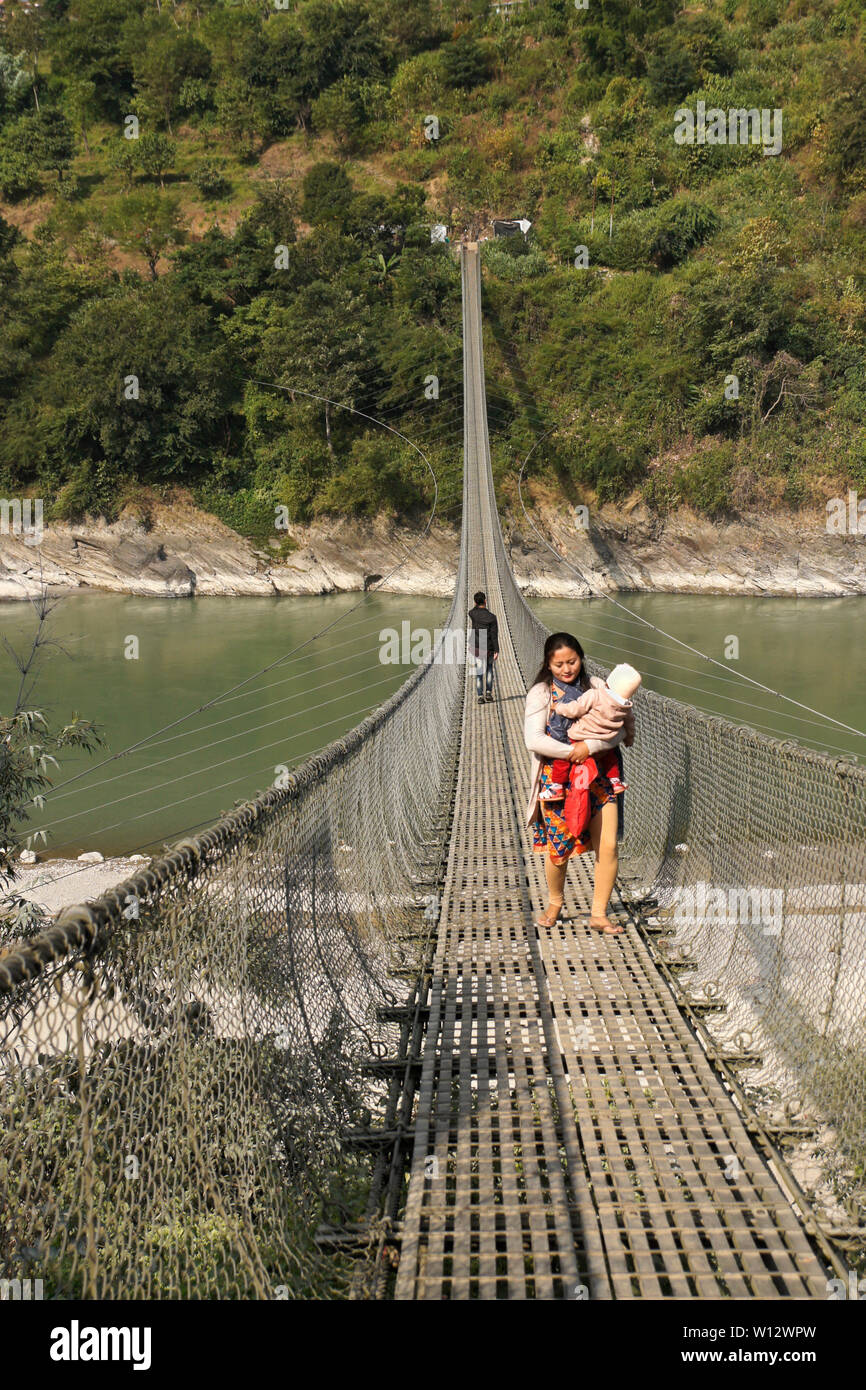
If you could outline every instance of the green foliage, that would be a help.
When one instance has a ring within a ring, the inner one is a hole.
[[[505,471],[547,420],[575,418],[567,448],[555,436],[538,452],[564,488],[584,486],[613,501],[639,485],[658,506],[691,504],[715,515],[763,496],[799,506],[826,477],[857,485],[865,470],[866,73],[860,0],[742,0],[689,9],[676,0],[594,0],[584,11],[565,0],[537,0],[504,22],[479,0],[433,7],[422,0],[300,0],[284,11],[249,1],[154,6],[151,0],[72,0],[6,16],[0,54],[0,268],[5,334],[0,363],[0,470],[20,490],[38,486],[55,516],[113,509],[129,482],[182,482],[229,524],[264,543],[278,504],[302,521],[328,510],[369,515],[375,495],[390,510],[428,500],[411,461],[376,455],[361,411],[414,435],[416,406],[429,373],[459,379],[460,276],[449,248],[429,242],[432,221],[478,232],[494,216],[527,215],[533,238],[484,246],[484,290],[500,404],[491,421],[497,466]],[[677,106],[784,109],[783,151],[770,159],[759,146],[676,144],[672,131]],[[116,399],[116,383],[129,373],[158,382],[155,412]],[[443,498],[456,484],[455,451],[434,441]],[[123,139],[124,119],[138,114],[141,140]],[[429,113],[439,119],[438,140],[424,138]],[[575,268],[576,247],[589,248],[589,268]],[[157,324],[146,296],[160,286]],[[741,394],[725,395],[734,374]]]
[[[176,156],[176,144],[158,132],[148,130],[137,142],[138,161],[145,173],[159,180],[160,186],[164,186],[164,174],[173,166]]]
[[[192,169],[190,176],[190,180],[204,199],[209,200],[214,200],[227,196],[231,190],[231,184],[214,159],[203,159]]]
[[[492,241],[485,246],[483,260],[486,267],[491,273],[509,282],[516,283],[548,273],[550,267],[545,256],[537,249],[528,249],[526,255],[516,256],[506,250],[507,242],[503,244]]]
[[[667,33],[662,36],[647,61],[647,80],[650,99],[657,104],[680,100],[693,88],[697,74],[697,70],[691,54],[675,34]]]
[[[17,200],[38,187],[40,171],[55,171],[60,179],[68,167],[73,153],[73,134],[68,121],[61,111],[49,108],[38,111],[27,112],[5,126],[0,135],[0,192],[12,201]]]
[[[713,519],[720,519],[732,510],[734,498],[734,471],[737,455],[735,446],[728,442],[721,442],[699,452],[688,465],[662,466],[651,473],[642,486],[643,497],[660,514],[665,515],[685,504]]]
[[[29,81],[22,54],[13,54],[0,48],[0,126],[23,107],[26,101]]]
[[[227,350],[208,320],[207,314],[167,281],[140,286],[134,294],[114,294],[86,303],[60,333],[43,368],[31,380],[0,427],[0,466],[19,476],[46,479],[48,497],[56,502],[57,515],[72,515],[89,510],[111,511],[112,498],[116,499],[118,476],[153,482],[200,476],[208,464],[214,443],[231,411],[232,386]],[[63,480],[59,492],[51,480]]]
[[[589,70],[598,73],[641,73],[645,67],[644,56],[647,37],[671,26],[679,9],[678,0],[650,0],[638,6],[627,0],[594,0],[585,11],[578,11],[580,40]]]
[[[316,130],[332,132],[341,146],[348,150],[356,148],[365,117],[364,107],[358,84],[350,78],[343,77],[312,102],[312,118]]]
[[[276,502],[273,496],[248,488],[241,488],[232,493],[225,493],[211,485],[205,485],[198,491],[196,500],[206,509],[238,533],[259,544],[264,543],[275,534]]]
[[[483,82],[487,74],[487,60],[484,50],[469,35],[463,34],[442,49],[442,64],[445,80],[450,87],[469,90]]]
[[[167,14],[126,22],[132,49],[132,66],[135,90],[145,111],[165,122],[171,134],[172,118],[179,106],[181,93],[189,80],[205,80],[210,74],[211,60],[208,48],[192,34],[183,30],[177,33]]]
[[[313,165],[303,179],[303,216],[314,225],[329,223],[341,225],[344,221],[353,197],[353,187],[343,166],[327,161],[323,161]]]
[[[59,723],[31,705],[34,684],[38,674],[44,648],[52,644],[48,635],[48,622],[54,603],[44,593],[35,602],[37,622],[30,650],[16,651],[4,637],[2,646],[20,678],[16,702],[10,714],[0,714],[0,886],[8,884],[15,874],[15,859],[20,848],[47,839],[44,829],[27,836],[24,829],[34,810],[42,807],[44,794],[48,791],[60,765],[57,755],[73,749],[91,751],[103,742],[94,725],[74,714],[67,724]]]
[[[171,247],[181,243],[184,234],[178,197],[146,189],[131,193],[109,205],[104,214],[103,227],[121,246],[141,256],[146,260],[152,279],[157,280],[157,267],[160,257]]]
[[[16,202],[35,190],[39,183],[39,171],[37,163],[24,149],[17,147],[14,141],[4,139],[0,144],[0,193],[9,202]]]

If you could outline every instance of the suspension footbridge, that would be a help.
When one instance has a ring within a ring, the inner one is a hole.
[[[546,635],[516,586],[501,532],[489,457],[478,248],[462,247],[464,367],[464,501],[461,551],[449,629],[464,628],[469,593],[482,588],[501,622],[496,703],[478,706],[467,666],[433,657],[350,735],[96,903],[69,910],[36,939],[7,941],[0,962],[1,1272],[46,1278],[55,1297],[253,1297],[387,1295],[402,1299],[821,1299],[862,1239],[866,1047],[862,1002],[866,985],[866,777],[854,764],[771,739],[645,691],[640,693],[619,882],[610,908],[626,930],[608,938],[588,928],[592,872],[581,858],[569,870],[564,916],[549,930],[534,924],[545,901],[543,867],[522,823],[529,776],[522,707]],[[781,894],[781,922],[671,917],[670,904],[701,885],[722,893]],[[798,1180],[791,1144],[829,1144],[847,1184],[836,1225]]]

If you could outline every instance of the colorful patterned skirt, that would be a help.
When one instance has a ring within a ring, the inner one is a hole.
[[[574,851],[581,854],[591,848],[589,827],[577,841],[569,831],[563,818],[564,798],[553,801],[539,800],[533,825],[533,851],[540,853],[548,852],[553,863],[559,865],[566,863]],[[590,822],[602,806],[616,797],[612,785],[608,778],[600,774],[589,786]],[[551,782],[551,763],[545,760],[542,764],[539,792],[543,791]]]

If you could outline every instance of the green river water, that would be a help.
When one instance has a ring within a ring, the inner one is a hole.
[[[380,633],[388,628],[434,629],[443,623],[449,605],[444,601],[377,594],[358,596],[157,600],[90,592],[64,597],[50,619],[51,634],[60,645],[45,652],[30,704],[60,721],[76,711],[100,724],[106,745],[91,758],[65,758],[57,784],[90,769],[85,777],[49,795],[45,810],[29,824],[51,830],[46,854],[65,858],[95,848],[106,854],[150,852],[212,822],[221,812],[273,782],[280,767],[291,767],[350,728],[393,693],[412,667],[380,662]],[[751,688],[736,676],[738,670],[859,729],[866,727],[866,659],[860,639],[866,599],[812,600],[632,595],[621,598],[630,610],[723,662],[726,669],[711,668],[607,602],[538,601],[534,606],[546,625],[575,633],[589,654],[608,664],[627,659],[643,673],[647,686],[747,724],[832,751],[863,752],[864,741]],[[186,714],[302,644],[338,617],[335,628],[220,704],[162,733],[141,750],[100,768],[95,764]],[[30,604],[1,603],[0,630],[16,649],[27,648],[35,625]],[[0,652],[0,708],[8,712],[18,691],[18,676],[6,651]],[[724,658],[732,636],[739,641],[739,660]]]

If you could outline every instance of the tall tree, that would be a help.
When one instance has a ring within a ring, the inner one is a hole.
[[[98,107],[96,83],[91,79],[84,77],[71,77],[66,81],[64,89],[64,102],[73,129],[79,133],[87,153],[91,153],[87,132],[89,127],[98,114]]]
[[[210,73],[211,62],[209,50],[194,36],[183,31],[178,32],[168,20],[169,28],[147,28],[142,33],[143,45],[133,56],[133,69],[136,90],[147,107],[165,121],[169,134],[173,134],[172,117],[177,107],[184,84],[189,78],[206,79]]]

